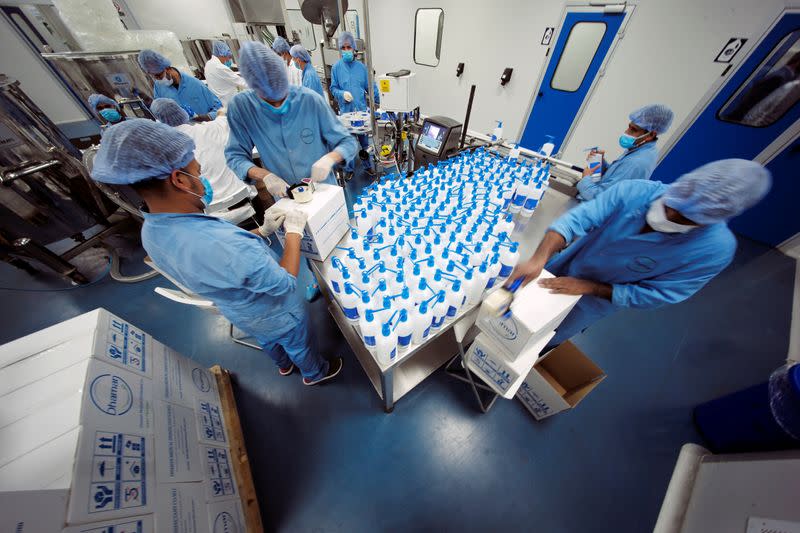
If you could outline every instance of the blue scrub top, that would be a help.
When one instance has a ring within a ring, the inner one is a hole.
[[[346,62],[342,58],[333,65],[331,73],[331,92],[339,104],[340,113],[359,111],[366,111],[368,107],[367,93],[368,89],[368,72],[364,64],[358,61]],[[344,91],[349,91],[354,99],[349,103],[344,100]],[[376,83],[374,85],[374,96],[376,104],[380,103],[379,94]]]
[[[323,88],[320,80],[315,68],[309,63],[306,64],[302,72],[302,82],[303,86],[315,92],[324,98]]]
[[[620,308],[652,308],[680,302],[690,297],[731,263],[736,249],[736,239],[725,223],[698,227],[684,234],[671,234],[656,232],[640,233],[646,222],[645,216],[651,203],[662,195],[668,186],[662,183],[643,180],[627,180],[613,186],[592,200],[574,208],[555,221],[549,229],[562,235],[569,245],[547,263],[546,269],[558,276],[567,276],[611,284],[613,291],[612,301],[585,295],[561,325],[552,343],[566,340],[600,318]]]
[[[230,132],[225,154],[228,165],[240,179],[246,180],[248,170],[254,166],[252,152],[253,147],[257,148],[265,168],[277,175],[291,185],[310,177],[312,165],[320,158],[332,150],[338,152],[345,161],[353,159],[358,150],[358,145],[341,123],[321,96],[304,87],[290,86],[287,98],[289,109],[284,115],[278,115],[265,108],[270,105],[260,99],[252,89],[235,95],[229,103],[227,115]],[[333,173],[327,179],[333,184]]]
[[[295,294],[297,279],[281,267],[276,256],[262,238],[220,219],[202,214],[156,213],[143,213],[144,221],[141,233],[143,247],[157,266],[181,285],[196,294],[213,302],[227,319],[241,329],[262,339],[276,337],[290,330],[299,323],[304,311]]]
[[[216,111],[222,107],[222,104],[218,97],[211,92],[201,81],[190,75],[180,71],[180,83],[178,89],[174,86],[163,87],[154,83],[154,98],[170,98],[182,105],[188,106],[198,115],[209,114],[213,119],[216,115]]]
[[[583,201],[592,199],[600,193],[620,181],[636,179],[649,180],[655,168],[658,155],[656,142],[648,142],[638,147],[628,150],[604,170],[602,178],[599,182],[594,182],[590,176],[585,176],[578,182],[577,187],[579,192],[578,199]]]

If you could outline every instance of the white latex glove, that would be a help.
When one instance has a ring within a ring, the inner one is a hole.
[[[311,179],[315,182],[322,182],[329,176],[336,161],[331,154],[326,154],[314,163],[311,168]]]
[[[297,209],[286,212],[284,223],[283,224],[286,234],[293,233],[303,236],[307,218],[306,213]]]
[[[285,181],[273,173],[268,173],[262,180],[269,193],[276,197],[283,197],[287,196],[286,190],[289,186]]]
[[[258,229],[260,234],[264,237],[266,237],[275,232],[281,225],[284,221],[286,214],[284,210],[275,206],[273,206],[265,211],[263,224]]]
[[[353,98],[352,93],[348,92],[350,91],[346,91],[343,93],[343,97],[346,102],[348,102],[348,103],[353,101]]]

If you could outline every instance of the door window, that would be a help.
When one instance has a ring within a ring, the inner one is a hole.
[[[438,66],[440,57],[444,14],[442,9],[425,8],[416,10],[415,23],[414,50],[414,60],[417,64],[429,66]]]
[[[578,22],[572,27],[551,81],[551,88],[568,92],[574,92],[579,89],[606,32],[606,24],[602,22]]]

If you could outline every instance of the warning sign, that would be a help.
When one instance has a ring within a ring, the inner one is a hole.
[[[389,93],[390,91],[390,80],[388,79],[384,79],[380,80],[380,92],[383,93]]]

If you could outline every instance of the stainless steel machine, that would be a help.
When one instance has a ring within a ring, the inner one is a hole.
[[[86,101],[90,94],[100,93],[117,100],[122,98],[141,99],[148,105],[153,100],[152,83],[139,66],[137,61],[138,51],[123,51],[121,52],[78,52],[46,53],[41,55],[57,72],[65,81],[68,88],[76,93],[82,104],[89,113],[93,114]]]
[[[79,253],[98,244],[108,231],[118,231],[108,219],[115,207],[96,187],[80,162],[81,154],[20,88],[19,82],[0,74],[0,259],[29,270],[27,259],[33,259],[80,284],[87,279],[68,261]],[[76,245],[60,256],[45,246],[65,239],[72,239]],[[83,233],[99,224],[107,228],[88,239]]]

